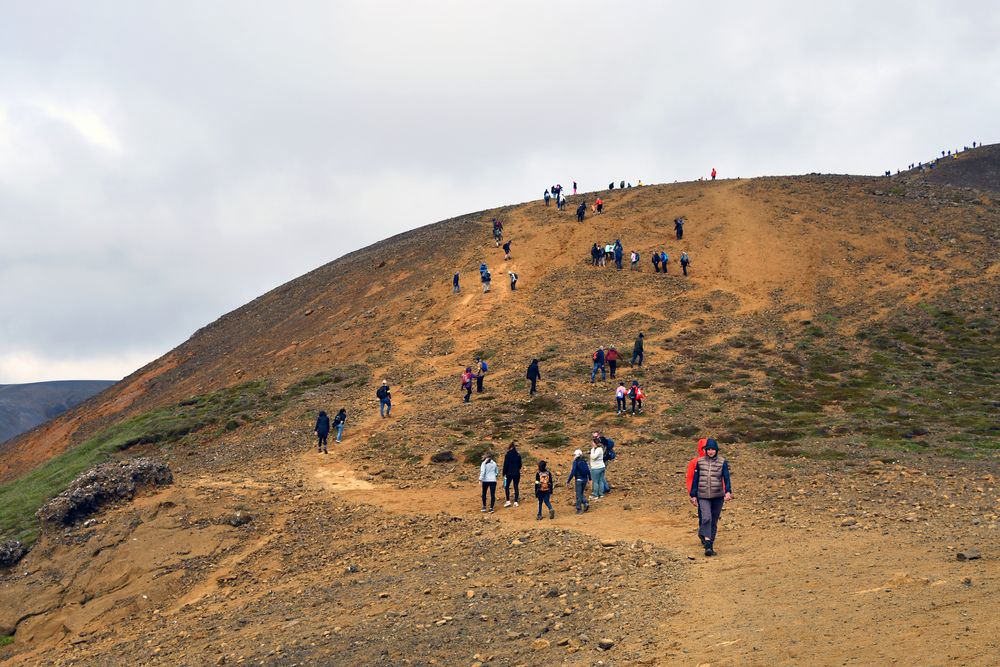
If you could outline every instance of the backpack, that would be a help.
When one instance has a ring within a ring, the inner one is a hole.
[[[481,372],[485,373],[488,369],[488,367],[487,362],[483,361],[481,361]]]
[[[598,359],[598,353],[596,351],[593,353],[592,360],[596,363]]]
[[[616,460],[616,454],[614,450],[614,441],[609,438],[605,438],[605,451],[603,459],[605,461],[612,460]]]
[[[386,398],[388,392],[388,388],[384,385],[380,386],[376,393],[377,398],[382,399]]]
[[[551,483],[551,473],[547,471],[539,472],[539,492],[550,492],[552,488]]]
[[[488,270],[483,274],[485,282],[491,282],[491,274]]]

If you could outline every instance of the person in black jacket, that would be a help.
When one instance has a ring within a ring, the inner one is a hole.
[[[528,367],[526,377],[531,383],[529,395],[534,395],[536,392],[536,382],[541,379],[540,372],[538,365],[538,358],[532,360]]]
[[[315,425],[314,432],[318,439],[317,445],[319,453],[327,453],[327,441],[330,430],[330,419],[325,411],[320,411]]]
[[[333,428],[335,428],[337,432],[335,443],[341,443],[343,432],[347,417],[346,408],[341,408],[333,420]]]
[[[640,332],[634,344],[631,365],[635,366],[638,359],[638,366],[641,368],[644,357],[644,335]]]
[[[504,477],[505,507],[511,507],[510,489],[513,484],[514,492],[513,507],[519,507],[519,482],[522,466],[522,458],[516,448],[516,440],[510,444],[504,457],[502,472]]]

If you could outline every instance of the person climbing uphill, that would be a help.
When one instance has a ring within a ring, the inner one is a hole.
[[[573,482],[575,487],[576,501],[576,513],[579,514],[589,511],[589,503],[586,496],[586,488],[591,476],[590,470],[581,450],[577,449],[574,453],[574,458],[571,470],[567,479],[566,486]]]
[[[547,188],[544,192],[543,197],[545,204],[547,208],[550,204],[551,197],[550,193],[548,189]]]
[[[686,278],[687,274],[688,276],[687,269],[690,263],[690,259],[686,251],[682,251],[680,258],[680,264],[682,268],[683,274]]]
[[[500,243],[503,237],[503,224],[501,220],[497,218],[493,218],[493,236],[496,243],[497,247],[500,247]]]
[[[330,429],[330,420],[326,412],[321,410],[318,415],[313,433],[318,437],[317,443],[318,453],[327,453],[327,441]]]
[[[513,239],[509,239],[503,244],[502,248],[505,255],[504,260],[510,260],[510,248],[512,240]]]
[[[635,415],[642,412],[642,402],[645,397],[644,391],[637,381],[633,380],[632,384],[628,391],[628,396],[631,402],[631,415]]]
[[[527,370],[526,377],[531,383],[529,395],[534,395],[536,392],[536,382],[541,379],[540,371],[538,365],[538,359],[536,358],[531,361]]]
[[[602,381],[606,380],[605,361],[605,352],[603,346],[600,346],[597,351],[593,355],[592,359],[593,361],[593,366],[591,382],[595,382],[597,372],[600,370],[602,378]]]
[[[478,357],[475,359],[476,367],[476,371],[475,375],[476,381],[476,389],[477,393],[482,393],[484,390],[483,385],[483,381],[488,369],[488,365],[486,361]]]
[[[482,507],[481,512],[488,512],[493,513],[494,509],[496,489],[498,473],[498,467],[491,454],[486,452],[481,465],[479,479],[482,490]],[[489,492],[490,498],[490,503],[487,511],[486,500],[487,492]]]
[[[620,382],[616,390],[616,412],[618,416],[622,415],[626,410],[626,390],[624,382]]]
[[[463,401],[468,404],[470,401],[472,390],[472,381],[473,375],[471,367],[467,367],[461,376],[461,387],[466,392]]]
[[[633,349],[633,353],[630,365],[635,366],[638,359],[638,366],[641,368],[644,358],[644,335],[641,331],[634,343]]]
[[[481,279],[483,287],[483,293],[487,293],[490,291],[491,277],[491,273],[487,270],[481,273]]]
[[[456,272],[453,277],[453,293],[459,293],[460,289],[459,280],[460,274]]]
[[[577,219],[580,223],[584,222],[586,210],[586,202],[581,202],[578,206],[576,211]]]
[[[590,460],[589,465],[591,474],[592,486],[592,499],[601,499],[605,493],[605,465],[604,458],[605,450],[601,443],[600,434],[595,432],[593,435],[593,442],[590,452]]]
[[[510,493],[511,486],[513,486],[514,492],[513,507],[519,507],[519,483],[522,466],[522,458],[516,447],[516,441],[512,441],[509,446],[504,458],[502,471],[504,479],[503,487],[505,494],[505,502],[504,507],[510,507],[512,503]]]
[[[705,556],[715,556],[714,546],[718,524],[725,501],[732,499],[732,488],[728,463],[725,459],[719,456],[719,449],[716,441],[709,439],[705,447],[705,455],[699,458],[696,464],[690,492],[691,503],[699,508],[700,513],[699,524],[699,536],[704,538]]]
[[[543,502],[549,511],[549,518],[554,520],[555,514],[551,501],[551,497],[553,492],[553,482],[552,473],[548,471],[546,461],[540,460],[538,463],[538,468],[535,479],[535,494],[538,501],[537,520],[542,520],[542,508]]]
[[[605,358],[608,364],[610,371],[610,377],[612,380],[616,378],[616,371],[617,363],[620,357],[619,353],[613,344],[606,353]]]
[[[510,280],[510,288],[512,291],[516,290],[516,286],[518,279],[518,275],[512,271],[508,271]]]
[[[385,379],[382,384],[375,394],[379,401],[380,416],[384,418],[389,417],[391,409],[391,395],[388,383]]]
[[[680,241],[683,237],[683,227],[685,220],[682,216],[675,219],[674,223],[676,239]]]
[[[345,408],[341,408],[338,413],[334,418],[333,422],[333,426],[337,432],[335,443],[341,443],[344,429],[346,423],[347,415]]]

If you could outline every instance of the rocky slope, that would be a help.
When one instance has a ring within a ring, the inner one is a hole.
[[[0,461],[4,477],[12,480],[68,445],[100,441],[169,460],[175,484],[63,531],[45,531],[30,554],[2,578],[0,632],[17,632],[2,658],[72,664],[324,664],[336,659],[375,664],[674,664],[843,664],[893,660],[987,664],[996,653],[997,528],[997,249],[1000,245],[1000,203],[992,192],[912,174],[890,179],[818,175],[645,187],[602,193],[608,212],[579,224],[571,214],[534,202],[423,227],[332,262],[232,312],[86,406],[11,444]],[[530,470],[543,457],[564,477],[574,448],[585,446],[595,428],[616,438],[620,455],[608,474],[616,490],[584,516],[573,515],[569,489],[557,493],[557,519],[535,522],[533,502],[481,516],[476,479],[480,454],[518,440]],[[718,559],[703,559],[683,491],[683,468],[701,434],[716,434],[733,466],[737,497],[724,516]],[[628,353],[638,331],[646,333],[646,365],[620,368],[621,379],[642,381],[649,396],[643,415],[616,416],[611,381],[589,383],[590,354],[600,343]],[[320,456],[310,440],[315,412],[344,406],[350,415],[345,443]],[[641,272],[590,266],[589,247],[618,239],[641,252]],[[479,354],[491,362],[485,392],[462,404],[457,374]],[[514,247],[507,263],[490,238],[489,219],[501,214]],[[383,378],[393,384],[393,417],[380,419],[373,393]],[[541,359],[540,395],[529,399],[523,371],[532,357]],[[655,247],[671,254],[670,274],[655,274],[648,258]],[[484,260],[494,273],[492,292],[479,290],[477,267]],[[675,263],[682,249],[693,258],[688,279]],[[672,219],[687,217],[683,241],[674,239]],[[461,270],[463,293],[451,294],[450,277]],[[505,269],[520,275],[517,292],[506,287]],[[445,449],[455,460],[430,461]]]

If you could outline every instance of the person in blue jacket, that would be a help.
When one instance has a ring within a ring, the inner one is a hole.
[[[699,536],[704,539],[705,556],[717,555],[713,548],[724,501],[732,500],[732,488],[728,463],[725,458],[719,456],[719,448],[715,439],[708,439],[705,446],[705,455],[697,460],[691,486],[690,494],[691,504],[699,508]]]
[[[606,380],[605,357],[605,352],[603,346],[600,346],[593,356],[593,366],[591,382],[595,382],[597,372],[600,370],[602,377],[602,381]]]
[[[591,478],[590,470],[581,450],[577,449],[574,453],[574,459],[570,473],[565,486],[569,486],[571,481],[575,481],[576,503],[576,513],[580,514],[589,510],[589,504],[586,494],[586,487]]]

